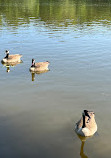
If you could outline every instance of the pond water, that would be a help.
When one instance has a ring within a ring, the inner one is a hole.
[[[111,144],[111,139],[110,135],[111,131],[110,125],[111,117],[111,0],[93,0],[95,1],[76,0],[0,0],[0,59],[2,60],[6,49],[10,50],[10,53],[19,53],[23,55],[22,59],[22,63],[15,66],[6,67],[5,65],[0,64],[0,156],[4,158],[32,158],[74,158],[78,157],[85,158],[110,158]],[[84,109],[93,110],[95,113],[98,130],[97,134],[85,141],[85,144],[79,139],[74,130],[75,123],[79,120]],[[29,71],[33,57],[37,62],[50,60],[50,69],[47,73],[35,74],[31,74]]]

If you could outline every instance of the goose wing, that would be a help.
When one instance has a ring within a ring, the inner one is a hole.
[[[83,119],[81,118],[76,124],[76,128],[78,129],[82,127],[83,123]]]
[[[22,57],[23,56],[19,54],[15,54],[13,55],[9,55],[8,59],[17,59]]]
[[[37,62],[39,63],[35,63],[35,65],[37,68],[44,67],[49,65],[49,62]]]

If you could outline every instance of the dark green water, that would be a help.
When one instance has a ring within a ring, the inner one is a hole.
[[[5,50],[9,49],[11,53],[19,53],[23,55],[22,59],[23,63],[8,68],[1,64],[0,67],[0,157],[3,158],[77,158],[110,158],[111,144],[111,139],[110,135],[111,131],[110,125],[111,115],[111,1],[95,0],[94,1],[88,0],[87,1],[83,0],[0,0],[0,59],[3,59]],[[75,123],[80,119],[83,109],[94,110],[98,127],[98,134],[86,140],[84,147],[84,152],[81,145],[81,141],[77,136],[74,130]],[[37,62],[42,61],[50,61],[50,71],[46,73],[31,75],[29,68],[31,65],[31,59],[34,58]],[[10,69],[9,73],[6,72]]]

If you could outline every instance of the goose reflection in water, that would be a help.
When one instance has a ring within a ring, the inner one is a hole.
[[[32,80],[33,81],[35,81],[35,76],[36,74],[39,75],[47,72],[51,70],[45,70],[43,71],[39,71],[35,73],[33,72],[31,72]]]
[[[6,66],[7,69],[6,72],[10,72],[10,66]]]
[[[84,152],[84,147],[86,139],[89,137],[85,138],[87,137],[83,137],[78,135],[79,139],[80,137],[81,142],[80,155],[81,158],[88,158],[88,157]]]
[[[98,136],[98,135],[97,131],[93,136],[85,137],[83,137],[77,134],[77,135],[81,141],[80,155],[81,158],[88,158],[88,157],[84,152],[84,147],[86,140],[92,138],[94,136]]]
[[[6,72],[10,72],[10,67],[14,67],[19,64],[24,62],[22,61],[20,62],[18,62],[14,63],[16,62],[12,63],[8,63],[8,64],[1,62],[4,67],[6,67]]]

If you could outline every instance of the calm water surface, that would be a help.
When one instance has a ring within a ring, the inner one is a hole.
[[[4,57],[5,50],[8,49],[13,53],[18,53],[23,54],[22,63],[12,67],[7,67],[1,64],[0,67],[0,156],[4,158],[56,158],[75,158],[79,157],[84,158],[111,158],[111,139],[110,135],[111,131],[110,125],[111,119],[111,11],[111,1],[109,0],[100,1],[96,0],[93,1],[65,0],[0,0],[0,60]],[[74,131],[74,124],[80,119],[83,109],[94,110],[96,115],[96,119],[98,126],[98,134],[86,140],[85,144],[83,144]],[[50,71],[46,73],[32,75],[29,71],[32,57],[37,61],[50,61]]]

